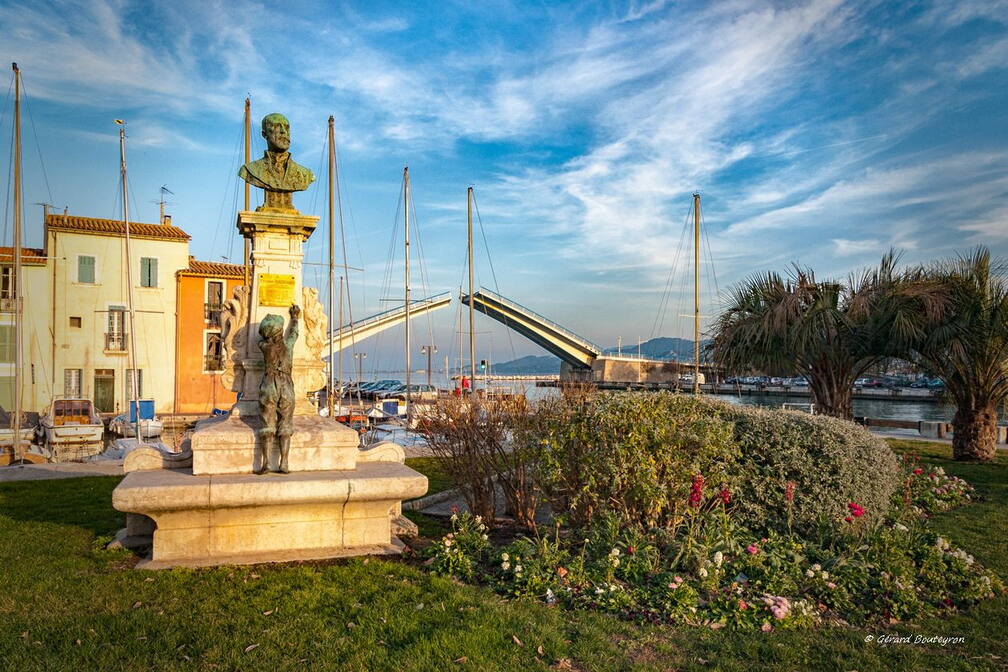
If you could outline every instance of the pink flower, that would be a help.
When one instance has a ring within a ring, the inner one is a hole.
[[[793,501],[796,485],[795,481],[787,481],[785,485],[785,497],[786,501],[791,502]]]
[[[738,602],[739,609],[742,610],[746,610],[748,607],[747,603],[743,600],[740,599]]]
[[[832,582],[828,582],[827,585],[828,588],[832,590],[836,588],[836,584]]]
[[[758,553],[759,552],[759,548],[754,544],[749,544],[746,549],[749,554],[753,554],[754,555]]]
[[[761,631],[764,632],[768,632],[772,630],[772,625],[768,622],[764,622],[761,627]]]

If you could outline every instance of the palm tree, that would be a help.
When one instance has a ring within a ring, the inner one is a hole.
[[[901,284],[896,272],[898,256],[889,251],[877,267],[847,278],[845,282],[817,281],[812,270],[795,265],[785,278],[775,272],[753,275],[732,290],[726,310],[716,319],[708,352],[715,364],[729,372],[761,371],[772,374],[802,374],[808,379],[816,412],[847,419],[852,417],[852,385],[857,378],[894,353],[892,330],[904,328],[904,320],[895,318],[903,305],[897,298]]]
[[[991,260],[989,249],[979,247],[971,252],[918,270],[921,279],[931,283],[934,294],[939,296],[944,309],[922,323],[927,325],[909,349],[909,357],[944,381],[947,394],[955,403],[957,409],[953,419],[953,456],[961,460],[993,460],[996,452],[997,410],[1008,397],[1008,284],[1004,260]]]

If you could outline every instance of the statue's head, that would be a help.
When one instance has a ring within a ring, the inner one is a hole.
[[[266,140],[270,151],[275,152],[284,152],[288,150],[290,146],[290,125],[288,120],[284,115],[277,113],[271,113],[263,118],[261,123],[262,129],[262,135]]]
[[[261,338],[267,340],[272,340],[282,335],[284,320],[281,316],[273,314],[269,314],[261,320],[259,327],[259,333]]]

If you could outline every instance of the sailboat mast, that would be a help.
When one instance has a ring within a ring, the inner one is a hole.
[[[410,243],[409,206],[410,202],[408,165],[404,169],[404,238],[405,260],[404,268],[405,310],[405,373],[407,417],[407,427],[410,424],[412,413],[410,379],[411,359],[410,326]]]
[[[693,391],[695,395],[700,393],[699,371],[700,367],[699,362],[700,311],[699,298],[699,274],[700,252],[700,193],[693,193],[694,203],[694,364]]]
[[[330,330],[333,322],[334,264],[334,251],[335,239],[334,224],[335,220],[334,211],[334,181],[335,167],[334,134],[334,118],[331,114],[328,120],[328,168],[329,172],[328,189],[329,242],[328,253],[328,311]],[[333,377],[333,366],[334,350],[331,336],[329,342],[329,354],[328,377],[329,385],[327,400],[328,417],[333,418],[333,395],[335,391],[335,383]],[[339,342],[339,368],[340,400],[342,398],[342,317],[337,325]],[[340,296],[340,311],[342,314],[342,277],[341,275]]]
[[[250,97],[245,98],[244,113],[244,137],[245,165],[249,164],[251,160],[251,108]],[[244,237],[243,244],[243,276],[244,284],[247,288],[250,284],[249,271],[250,243],[248,237]],[[250,207],[250,182],[244,181],[244,211],[248,211]]]
[[[21,420],[22,352],[22,303],[21,299],[22,277],[22,204],[21,169],[20,104],[20,71],[16,63],[12,63],[15,80],[14,141],[14,235],[13,239],[15,268],[13,297],[14,305],[15,339],[15,375],[13,397],[13,414],[11,418],[12,441],[12,458],[21,459],[21,447],[20,432]]]
[[[130,343],[127,361],[128,365],[132,370],[132,399],[136,405],[135,426],[137,442],[142,443],[139,427],[140,413],[138,397],[139,393],[139,374],[136,357],[135,324],[135,316],[132,286],[130,227],[129,223],[128,204],[127,172],[125,154],[125,120],[115,120],[119,127],[121,176],[123,205],[123,216],[125,239],[126,273],[127,305],[129,314],[129,331],[128,336]],[[127,403],[126,413],[129,414],[129,403]]]
[[[467,190],[467,245],[469,305],[468,315],[469,321],[470,380],[471,390],[474,394],[476,388],[475,340],[474,337],[474,302],[473,242],[472,211],[473,189],[470,185]]]

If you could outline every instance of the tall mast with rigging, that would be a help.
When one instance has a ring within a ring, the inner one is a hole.
[[[138,444],[142,442],[139,427],[140,414],[139,403],[139,375],[136,356],[135,323],[135,313],[133,301],[131,261],[131,245],[128,206],[127,172],[125,154],[125,120],[118,119],[114,122],[119,125],[120,165],[123,205],[123,215],[125,242],[127,306],[129,315],[129,324],[128,333],[129,345],[127,363],[132,372],[131,389],[133,403],[136,405],[135,418],[135,434]],[[127,418],[129,413],[129,403],[127,403]]]
[[[13,242],[15,270],[12,297],[14,305],[15,345],[15,375],[13,395],[13,413],[11,417],[12,445],[12,458],[21,460],[21,442],[20,437],[21,415],[22,353],[22,281],[22,221],[21,168],[20,105],[20,71],[17,63],[12,63],[15,81],[14,136],[14,168],[14,221]]]
[[[694,203],[694,364],[693,391],[696,396],[700,393],[700,384],[699,379],[700,367],[699,346],[700,328],[699,272],[700,254],[700,194],[696,191],[693,195]]]
[[[471,185],[467,190],[467,252],[469,305],[468,309],[469,329],[470,380],[470,391],[475,394],[476,384],[475,343],[474,320],[474,302],[473,293],[474,289],[473,252],[473,240],[472,211],[473,189]]]
[[[244,136],[245,166],[251,162],[251,108],[250,97],[245,98],[244,113]],[[244,284],[247,288],[250,284],[249,271],[250,244],[248,237],[244,237],[243,244],[243,276]],[[250,183],[244,180],[244,211],[249,211],[250,205]]]
[[[333,318],[334,271],[335,219],[334,211],[335,173],[335,157],[334,118],[331,114],[328,120],[328,212],[329,222],[328,255],[328,287],[329,321],[331,326]],[[327,396],[327,403],[328,417],[333,418],[333,395],[336,391],[333,376],[333,360],[334,356],[333,339],[329,337],[329,355],[328,376],[329,388]],[[342,401],[342,317],[337,325],[339,342],[338,347],[339,356],[338,374],[340,401]],[[342,277],[341,275],[340,296],[340,312],[342,312]]]
[[[405,166],[403,174],[404,214],[404,248],[405,252],[404,273],[405,343],[405,381],[406,389],[405,393],[407,412],[407,426],[409,426],[412,418],[411,391],[410,384],[411,371],[410,312],[410,242],[409,209],[410,202],[408,166]]]

